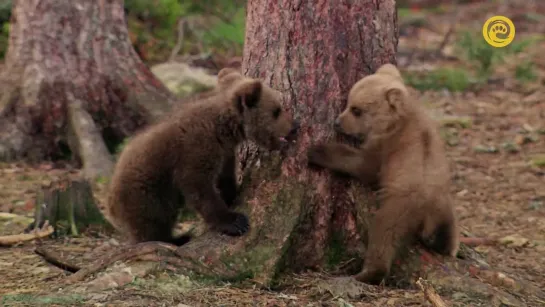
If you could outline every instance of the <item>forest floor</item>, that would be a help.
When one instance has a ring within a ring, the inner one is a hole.
[[[490,266],[509,277],[525,280],[541,289],[545,289],[545,71],[545,41],[536,39],[536,34],[545,33],[545,5],[538,8],[525,5],[510,7],[491,1],[487,4],[477,3],[455,7],[441,7],[430,11],[420,10],[400,11],[401,32],[398,62],[407,74],[426,69],[466,69],[469,74],[479,74],[478,64],[457,56],[463,53],[459,48],[473,48],[482,42],[459,44],[462,31],[468,30],[482,40],[481,27],[491,12],[510,16],[517,28],[515,42],[528,38],[532,41],[513,54],[497,49],[495,54],[505,60],[492,65],[494,71],[485,83],[478,86],[471,84],[464,92],[456,93],[445,89],[413,91],[414,96],[428,106],[441,123],[453,171],[453,181],[451,192],[454,196],[462,230],[467,235],[498,240],[497,244],[475,247]],[[421,291],[413,290],[372,287],[367,296],[357,300],[335,297],[312,286],[322,277],[316,273],[294,277],[298,285],[280,292],[261,289],[250,283],[217,285],[193,282],[164,270],[151,274],[149,267],[142,267],[141,271],[115,277],[116,287],[94,284],[84,290],[60,291],[60,282],[68,273],[45,262],[33,250],[38,244],[77,258],[79,263],[89,263],[91,250],[114,248],[122,240],[114,235],[43,240],[0,248],[0,305],[5,306],[76,306],[385,306],[429,306]],[[32,217],[36,192],[40,186],[68,173],[77,176],[78,171],[46,164],[31,166],[20,164],[0,164],[0,211]],[[0,219],[0,235],[20,233],[28,221],[19,219]],[[414,82],[415,86],[433,86],[438,83],[451,82],[445,86],[460,86],[453,71],[446,75],[436,76],[422,83]],[[452,23],[456,28],[441,57],[433,56]],[[462,302],[463,293],[442,298],[453,306],[465,306]],[[534,64],[524,66],[525,61]]]

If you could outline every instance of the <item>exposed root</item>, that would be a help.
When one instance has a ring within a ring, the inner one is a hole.
[[[72,150],[81,158],[83,165],[83,171],[85,176],[89,179],[95,179],[99,177],[109,177],[114,167],[114,162],[103,140],[100,130],[96,126],[91,116],[83,107],[81,101],[73,97],[72,93],[66,92],[70,102],[68,105],[68,116],[70,124],[71,139],[69,143]]]
[[[443,300],[436,292],[434,288],[431,285],[421,278],[419,278],[416,283],[423,292],[426,299],[435,307],[447,307],[446,303]]]
[[[145,242],[116,248],[114,251],[101,256],[89,265],[81,269],[66,279],[66,283],[72,283],[84,280],[88,276],[105,268],[118,261],[139,260],[165,262],[185,274],[196,274],[208,276],[213,276],[228,280],[232,278],[237,278],[241,272],[247,270],[247,264],[243,261],[226,263],[222,256],[231,254],[237,244],[243,242],[231,237],[224,236],[211,232],[201,235],[198,240],[194,240],[179,247],[174,245],[162,242]],[[241,260],[239,256],[235,260]]]
[[[72,283],[80,281],[87,277],[87,276],[97,272],[118,261],[123,260],[127,260],[147,254],[150,254],[155,252],[166,251],[174,252],[177,247],[173,245],[161,242],[146,242],[128,246],[115,250],[111,253],[109,253],[98,259],[86,267],[82,268],[66,279],[66,283]]]
[[[76,265],[70,263],[63,260],[61,260],[61,257],[55,253],[51,251],[49,251],[42,247],[37,247],[34,252],[39,255],[47,262],[57,267],[69,272],[74,273],[80,270],[80,267]]]
[[[26,233],[14,235],[0,236],[0,246],[11,246],[21,242],[30,241],[35,239],[44,238],[50,235],[54,232],[54,228],[46,222],[41,229],[37,229],[30,233]]]

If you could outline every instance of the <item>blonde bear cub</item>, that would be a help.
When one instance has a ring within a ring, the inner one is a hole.
[[[459,245],[457,221],[449,193],[450,173],[443,142],[433,121],[420,104],[410,98],[399,71],[393,64],[385,64],[378,69],[376,73],[362,78],[350,90],[347,106],[334,122],[335,130],[353,141],[357,146],[351,146],[340,143],[332,143],[315,145],[310,148],[308,154],[309,164],[326,168],[336,172],[347,174],[367,183],[379,183],[381,206],[376,213],[369,230],[367,250],[364,259],[364,269],[354,277],[361,282],[377,284],[387,277],[399,245],[405,240],[417,237],[429,248],[443,255],[455,256]]]

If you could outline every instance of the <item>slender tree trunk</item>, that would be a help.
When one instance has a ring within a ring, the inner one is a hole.
[[[56,157],[69,147],[70,151],[83,162],[87,174],[94,176],[108,173],[112,163],[103,139],[111,146],[133,133],[137,128],[165,113],[170,107],[172,95],[152,74],[138,57],[130,42],[126,26],[122,0],[74,0],[66,1],[14,0],[6,65],[0,80],[2,95],[0,99],[0,159],[24,158],[39,159]]]

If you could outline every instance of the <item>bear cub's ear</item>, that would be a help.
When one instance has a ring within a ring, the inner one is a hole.
[[[225,89],[231,86],[236,82],[237,82],[243,78],[239,71],[233,68],[224,68],[218,72],[217,79],[218,84],[220,88],[221,89]]]
[[[234,97],[238,111],[242,113],[246,109],[251,109],[256,107],[261,97],[262,87],[261,81],[257,80],[251,80],[249,81],[245,81],[238,85],[234,91]]]
[[[401,79],[402,78],[400,73],[396,66],[392,64],[388,63],[387,63],[378,68],[375,74],[387,75],[393,77]]]
[[[389,105],[391,110],[395,112],[402,112],[403,108],[403,104],[405,103],[406,96],[402,88],[396,85],[388,87],[385,91],[385,97]]]

